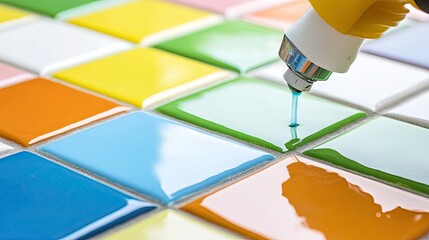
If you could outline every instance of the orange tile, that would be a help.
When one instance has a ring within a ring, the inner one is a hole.
[[[416,239],[425,234],[429,229],[429,199],[419,196],[328,166],[307,159],[303,157],[286,159],[238,182],[186,205],[182,209],[253,239]]]
[[[0,107],[1,111],[0,124],[0,136],[7,138],[25,146],[27,146],[92,122],[130,109],[115,103],[45,79],[37,78],[32,80],[15,85],[6,88],[0,89]]]
[[[309,2],[305,0],[298,0],[290,2],[279,5],[253,13],[245,17],[251,20],[261,23],[265,25],[269,25],[273,27],[284,28],[296,22],[299,18],[303,16],[304,14],[309,8],[311,6]]]

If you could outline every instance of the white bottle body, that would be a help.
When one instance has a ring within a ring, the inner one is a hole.
[[[312,62],[325,69],[333,72],[346,73],[356,58],[364,39],[359,38],[343,34],[337,31],[322,19],[313,8],[310,8],[305,15],[292,26],[285,31],[285,35],[304,56]]]

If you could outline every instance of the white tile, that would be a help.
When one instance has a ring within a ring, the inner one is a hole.
[[[429,91],[427,91],[421,94],[420,94],[415,97],[388,111],[387,115],[395,118],[400,119],[416,124],[427,127],[429,128]]]
[[[82,62],[91,60],[109,54],[127,49],[131,47],[129,43],[98,33],[66,23],[42,18],[37,21],[26,24],[16,28],[0,32],[0,59],[34,72],[44,75]]]
[[[340,74],[334,73],[328,81],[314,83],[310,93],[319,96],[375,112],[381,111],[386,108],[398,102],[424,87],[429,85],[429,71],[367,54],[360,53],[348,73]],[[281,61],[270,66],[251,73],[252,76],[270,80],[284,85],[283,74],[287,67]]]
[[[0,153],[4,152],[4,151],[13,149],[13,148],[7,145],[5,145],[5,144],[0,142]]]
[[[287,86],[287,85],[283,77],[283,75],[288,68],[285,63],[281,62],[283,61],[279,61],[274,63],[258,69],[251,72],[248,75],[256,78],[268,80],[282,85]]]

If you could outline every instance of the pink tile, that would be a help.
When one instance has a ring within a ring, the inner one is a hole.
[[[0,63],[0,87],[3,87],[20,81],[25,79],[29,79],[33,77],[34,75],[32,74],[16,68],[6,64]]]
[[[182,3],[188,5],[198,8],[204,9],[210,11],[221,13],[223,13],[230,7],[247,2],[249,2],[252,0],[221,0],[211,1],[191,0],[171,0],[174,2]]]
[[[25,73],[24,71],[20,70],[5,64],[0,63],[0,80],[11,78]]]

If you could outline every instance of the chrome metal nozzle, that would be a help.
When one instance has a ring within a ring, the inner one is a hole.
[[[289,69],[284,73],[284,78],[290,87],[298,91],[309,91],[311,88],[313,83],[317,81],[324,81],[328,79],[332,73],[332,71],[327,70],[319,66],[312,62],[303,55],[293,44],[285,35],[282,42],[279,52],[280,58],[285,62]]]

